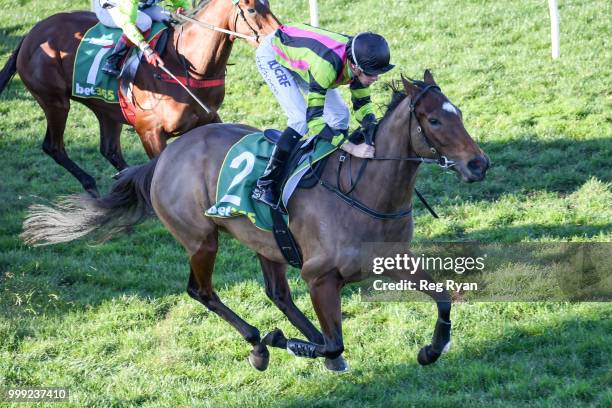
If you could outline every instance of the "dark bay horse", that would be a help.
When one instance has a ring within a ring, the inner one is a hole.
[[[96,197],[98,193],[95,180],[73,161],[69,157],[64,146],[64,132],[72,98],[94,111],[100,126],[100,150],[104,157],[119,171],[128,167],[121,153],[120,135],[123,124],[127,124],[119,105],[96,99],[82,99],[71,96],[74,59],[78,46],[86,31],[98,22],[94,13],[79,11],[56,14],[41,21],[24,37],[0,73],[0,93],[17,71],[25,85],[45,112],[48,124],[42,150],[79,180],[85,190]],[[133,97],[136,102],[135,128],[149,157],[157,156],[165,147],[167,138],[179,135],[199,125],[221,121],[216,112],[224,99],[225,85],[206,88],[193,88],[192,92],[212,109],[213,113],[207,113],[190,98],[178,84],[156,80],[153,74],[162,72],[143,62],[134,81]],[[171,72],[198,80],[224,78],[227,63],[235,37],[220,33],[189,22],[174,28],[162,57]],[[264,36],[278,28],[279,22],[270,10],[267,0],[241,0],[235,4],[232,0],[205,0],[194,10],[192,18],[245,35],[258,37],[248,42],[256,48],[260,36]]]
[[[187,291],[189,295],[226,320],[253,346],[249,359],[254,368],[266,369],[269,359],[268,346],[286,348],[295,355],[306,357],[325,357],[328,369],[344,372],[348,367],[341,355],[344,349],[342,337],[341,290],[345,284],[363,279],[359,255],[362,242],[401,242],[406,249],[414,233],[412,216],[383,220],[374,218],[349,206],[320,185],[311,190],[297,190],[289,203],[290,227],[301,249],[304,261],[300,276],[306,281],[322,333],[294,305],[286,277],[286,263],[271,233],[258,229],[245,217],[224,219],[206,217],[203,212],[215,203],[217,178],[226,152],[240,138],[257,129],[237,124],[212,124],[192,130],[170,145],[159,157],[144,165],[126,170],[107,196],[97,199],[83,195],[66,197],[57,207],[33,206],[25,222],[22,237],[29,244],[46,244],[73,240],[101,228],[114,233],[139,221],[153,211],[188,252],[191,271]],[[366,206],[379,212],[396,213],[411,207],[419,161],[406,159],[425,158],[444,159],[463,180],[470,182],[483,180],[490,163],[487,157],[464,128],[461,111],[447,99],[434,82],[433,76],[426,70],[424,82],[403,80],[403,91],[395,90],[391,104],[376,133],[376,157],[387,159],[370,161],[352,195]],[[263,272],[267,295],[308,340],[286,339],[278,329],[261,338],[259,331],[236,314],[220,300],[212,286],[212,277],[218,246],[218,231],[226,231],[257,253]],[[418,361],[422,364],[434,363],[450,343],[450,318],[451,302],[449,293],[432,291],[424,291],[437,302],[438,317],[432,343],[419,350]],[[432,281],[428,273],[420,269],[414,274],[400,270],[388,272],[397,280]],[[337,166],[328,163],[320,179],[330,182],[336,181]],[[340,179],[346,189],[350,176],[344,171]],[[338,150],[329,159],[337,162],[341,154]]]

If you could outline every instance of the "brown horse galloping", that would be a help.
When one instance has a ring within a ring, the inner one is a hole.
[[[48,123],[42,150],[79,180],[85,190],[96,197],[98,193],[95,180],[70,159],[64,147],[64,134],[71,99],[81,102],[95,113],[100,125],[100,150],[104,157],[119,171],[128,166],[123,158],[120,145],[121,125],[127,123],[118,104],[107,103],[101,100],[71,97],[73,69],[76,51],[83,36],[98,20],[92,12],[72,12],[56,14],[38,23],[22,40],[0,73],[0,93],[17,71],[24,84],[44,110]],[[144,63],[137,72],[133,88],[133,96],[136,103],[135,128],[149,157],[157,156],[165,147],[167,138],[179,135],[199,125],[221,121],[216,112],[224,98],[225,89],[223,85],[211,88],[193,89],[194,94],[214,110],[212,114],[205,113],[177,84],[156,80],[153,74],[160,71]],[[173,73],[188,76],[196,80],[224,78],[226,66],[235,37],[209,30],[193,23],[186,23],[173,29],[163,56],[167,68]],[[231,0],[204,0],[194,12],[193,19],[250,36],[264,36],[277,28],[280,24],[268,7],[268,0],[241,0],[236,4]],[[255,47],[259,44],[255,41],[248,40]]]
[[[137,222],[153,210],[169,230],[188,252],[191,270],[187,291],[189,295],[226,320],[253,346],[249,359],[254,368],[266,369],[269,359],[268,345],[287,349],[295,355],[306,357],[325,357],[328,369],[343,371],[348,367],[341,355],[344,349],[342,337],[341,289],[345,284],[363,279],[359,254],[362,242],[401,242],[406,249],[414,231],[412,216],[383,220],[371,217],[346,204],[320,185],[311,190],[298,190],[290,201],[288,211],[292,214],[290,227],[303,254],[302,278],[307,282],[311,299],[323,333],[318,331],[293,303],[286,277],[286,263],[271,233],[257,229],[246,217],[224,218],[207,218],[203,212],[215,203],[217,178],[226,153],[235,142],[256,129],[234,124],[211,124],[190,131],[168,147],[159,157],[145,165],[128,169],[114,185],[110,194],[100,199],[93,199],[86,196],[71,196],[55,209],[43,206],[31,208],[22,236],[28,243],[55,243],[75,239],[101,227],[111,228],[111,233]],[[417,157],[434,157],[452,165],[465,182],[484,180],[490,161],[464,128],[461,112],[440,91],[430,73],[426,70],[424,82],[403,80],[404,91],[396,91],[387,113],[381,122],[375,137],[377,157],[390,159],[370,161],[353,193],[364,205],[379,212],[396,213],[410,208],[419,164]],[[220,229],[228,232],[257,253],[261,264],[268,296],[308,340],[288,339],[277,329],[262,339],[258,329],[249,324],[222,303],[211,285]],[[450,297],[448,292],[424,291],[438,303],[438,317],[432,343],[420,350],[417,361],[422,364],[433,364],[450,343]],[[427,271],[420,270],[413,274],[405,270],[389,271],[395,280],[432,281]],[[337,166],[328,165],[320,178],[331,183],[336,180]],[[344,174],[341,178],[344,190],[357,174]],[[342,153],[334,152],[329,159],[336,162]]]

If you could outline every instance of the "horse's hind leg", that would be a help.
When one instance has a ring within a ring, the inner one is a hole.
[[[249,357],[249,362],[257,369],[262,371],[267,368],[269,360],[269,353],[265,345],[261,343],[259,330],[255,327],[249,324],[224,304],[221,301],[212,286],[212,276],[218,245],[218,235],[216,229],[202,243],[199,248],[190,258],[191,270],[187,292],[193,298],[221,317],[233,326],[253,348]]]
[[[279,263],[270,260],[258,254],[263,273],[266,290],[267,295],[282,312],[286,315],[288,319],[310,342],[318,344],[324,344],[324,340],[323,336],[320,332],[311,322],[297,307],[293,302],[291,293],[286,276],[287,264]],[[326,358],[325,364],[330,370],[339,371],[343,371],[348,365],[341,355],[335,358]],[[278,332],[272,332],[271,337],[283,333],[278,330]]]
[[[332,270],[327,273],[320,275],[308,282],[311,300],[323,332],[324,344],[319,344],[298,339],[286,339],[279,330],[269,334],[264,338],[264,342],[269,345],[280,348],[285,348],[294,356],[311,358],[326,357],[326,367],[331,370],[343,372],[348,370],[348,366],[341,356],[344,350],[342,335],[342,321],[340,292],[344,283],[343,279],[336,270]],[[304,275],[304,268],[301,273]]]
[[[312,342],[316,343],[323,344],[324,340],[322,335],[319,331],[301,311],[297,307],[293,302],[286,275],[287,265],[285,264],[274,262],[258,254],[264,277],[265,287],[266,294],[272,301],[286,316],[295,327]]]
[[[69,157],[64,146],[64,133],[70,105],[68,99],[63,99],[56,103],[46,101],[41,98],[36,98],[46,114],[47,122],[47,128],[45,138],[42,147],[43,151],[53,158],[59,164],[67,170],[76,178],[77,178],[85,190],[91,195],[95,197],[99,196],[95,180],[75,163]]]
[[[122,124],[100,114],[96,114],[100,127],[100,153],[119,171],[120,171],[128,167],[122,155],[120,140],[120,137],[122,128]]]

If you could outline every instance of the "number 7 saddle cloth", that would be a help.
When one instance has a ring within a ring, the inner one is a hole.
[[[118,78],[104,74],[101,70],[123,31],[117,28],[110,28],[98,23],[86,32],[77,49],[73,70],[72,96],[76,97],[100,99],[109,103],[119,103],[119,91]],[[151,44],[158,39],[161,33],[167,28],[162,22],[154,22],[147,39]],[[128,54],[125,65],[132,64],[134,59],[139,59],[138,47],[134,47]]]

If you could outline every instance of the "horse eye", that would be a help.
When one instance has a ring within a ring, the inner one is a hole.
[[[430,124],[435,126],[440,125],[440,121],[434,118],[432,118],[428,119],[428,120]]]
[[[249,8],[248,10],[247,8],[247,12],[250,14],[255,14],[256,12],[257,11],[253,8]]]

